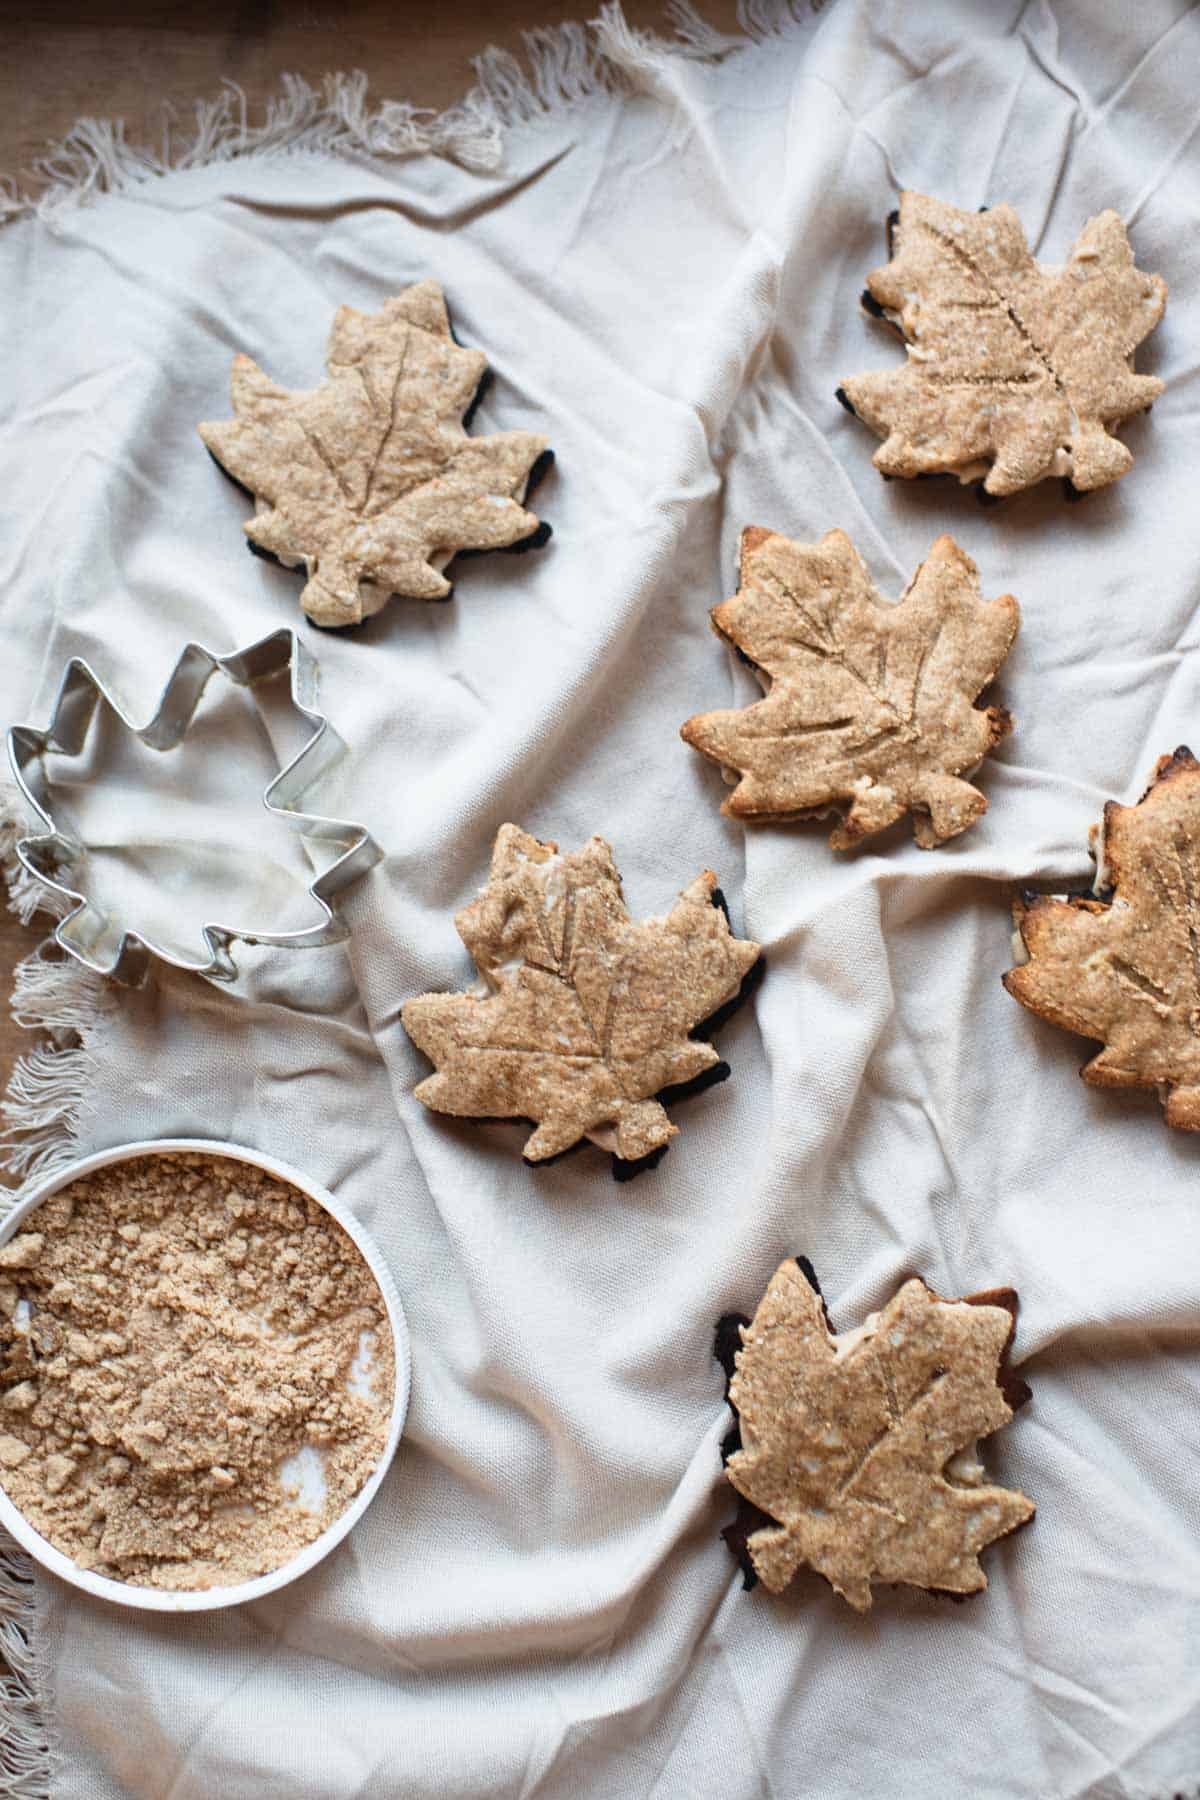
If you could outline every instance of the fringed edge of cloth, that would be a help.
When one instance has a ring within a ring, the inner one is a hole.
[[[105,982],[56,950],[41,940],[15,968],[11,1006],[15,1020],[38,1035],[38,1045],[17,1061],[0,1110],[6,1129],[0,1140],[0,1164],[30,1184],[76,1156],[78,1127],[88,1108],[97,1037],[108,1006]],[[55,1755],[49,1672],[37,1635],[37,1585],[31,1558],[0,1529],[0,1795],[5,1800],[49,1800]],[[0,867],[7,887],[9,908],[26,925],[39,913],[62,916],[56,897],[28,874],[15,855],[16,842],[26,828],[15,788],[0,787]],[[0,1189],[0,1217],[19,1199],[23,1189]]]
[[[476,83],[461,101],[441,112],[394,100],[370,101],[366,73],[330,73],[317,88],[295,74],[284,75],[260,122],[251,122],[245,93],[230,82],[215,99],[196,102],[193,128],[181,131],[167,116],[159,149],[128,143],[123,120],[85,117],[33,163],[27,187],[10,177],[0,183],[0,223],[32,215],[51,223],[58,214],[103,195],[126,193],[167,174],[250,158],[312,153],[391,160],[423,154],[439,155],[483,174],[501,168],[506,131],[563,114],[591,98],[656,90],[673,63],[721,61],[768,41],[780,39],[809,21],[825,0],[738,0],[739,33],[723,33],[704,20],[689,0],[670,0],[667,11],[673,34],[669,37],[630,26],[618,0],[607,0],[594,20],[526,31],[522,55],[490,46],[474,60]]]

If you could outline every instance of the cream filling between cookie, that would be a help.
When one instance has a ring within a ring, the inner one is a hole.
[[[1089,835],[1090,840],[1089,847],[1095,862],[1095,873],[1093,883],[1093,893],[1098,896],[1104,893],[1109,887],[1106,857],[1106,842],[1103,824],[1094,828]]]
[[[955,1452],[948,1460],[943,1469],[944,1477],[954,1485],[961,1487],[979,1487],[985,1485],[986,1471],[978,1456],[978,1441]]]
[[[861,1325],[841,1333],[829,1333],[829,1341],[835,1360],[841,1361],[862,1343],[876,1336],[880,1314],[876,1311],[868,1315]]]

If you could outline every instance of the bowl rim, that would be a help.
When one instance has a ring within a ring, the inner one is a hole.
[[[395,1374],[393,1402],[386,1441],[376,1466],[348,1507],[317,1537],[284,1564],[253,1579],[223,1587],[174,1591],[122,1582],[82,1568],[37,1531],[0,1485],[0,1523],[39,1564],[65,1581],[97,1597],[139,1610],[167,1613],[215,1611],[260,1599],[300,1578],[330,1554],[363,1515],[381,1485],[396,1452],[406,1418],[411,1382],[411,1350],[407,1321],[393,1278],[378,1246],[345,1204],[321,1183],[271,1154],[223,1140],[185,1137],[134,1140],[82,1157],[53,1171],[25,1193],[0,1222],[0,1248],[10,1240],[43,1202],[72,1182],[102,1168],[143,1156],[194,1153],[227,1158],[252,1165],[297,1188],[333,1217],[358,1249],[378,1285],[393,1337]]]

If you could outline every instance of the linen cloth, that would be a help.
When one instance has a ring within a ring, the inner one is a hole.
[[[1087,876],[1086,833],[1107,798],[1136,799],[1158,755],[1197,734],[1200,535],[1193,462],[1200,354],[1194,99],[1200,16],[1173,0],[1126,8],[1075,0],[843,0],[720,56],[679,55],[609,27],[625,90],[524,107],[491,174],[440,161],[292,155],[193,168],[3,231],[0,250],[4,314],[1,693],[7,717],[44,721],[65,658],[90,655],[144,717],[186,638],[226,651],[293,621],[321,660],[324,705],[351,747],[327,806],[370,826],[388,855],[347,904],[351,943],[303,957],[243,950],[234,992],[171,973],[108,1004],[88,1034],[90,1086],[74,1132],[79,1151],[149,1134],[208,1134],[273,1150],[337,1189],[380,1241],[405,1300],[415,1356],[409,1427],[383,1492],[346,1544],[296,1587],[237,1613],[177,1620],[129,1615],[39,1578],[36,1629],[61,1800],[436,1796],[894,1799],[899,1795],[1150,1799],[1200,1785],[1199,1142],[1165,1129],[1153,1096],[1092,1092],[1076,1078],[1085,1045],[1035,1020],[1004,995],[1013,883]],[[720,1312],[753,1309],[779,1260],[801,1250],[815,1261],[836,1325],[853,1326],[914,1270],[948,1296],[1008,1283],[1022,1295],[1016,1356],[1035,1398],[984,1452],[990,1471],[1037,1500],[1033,1526],[985,1555],[990,1590],[962,1605],[900,1588],[859,1618],[808,1572],[782,1597],[747,1593],[718,1533],[734,1510],[718,1457],[729,1420],[711,1338]],[[572,848],[597,831],[613,843],[634,917],[659,913],[702,867],[717,871],[739,932],[763,943],[769,970],[757,998],[719,1036],[734,1078],[675,1110],[682,1133],[657,1171],[618,1186],[597,1150],[531,1172],[517,1127],[441,1121],[412,1099],[424,1067],[398,1023],[408,995],[474,979],[451,918],[484,881],[492,834],[507,819]],[[965,837],[928,854],[902,830],[848,858],[831,853],[823,826],[747,830],[719,816],[720,775],[677,740],[683,718],[758,692],[708,630],[707,608],[733,590],[738,530],[755,522],[806,540],[841,525],[894,597],[942,530],[978,560],[985,593],[1016,592],[1025,622],[999,686],[1018,723],[979,777],[991,809]],[[427,275],[443,282],[460,339],[485,349],[498,376],[473,428],[545,430],[559,458],[535,505],[556,531],[544,552],[463,562],[449,605],[395,602],[356,634],[320,634],[300,622],[297,577],[246,556],[243,499],[203,455],[195,422],[226,415],[230,356],[243,348],[288,386],[316,384],[335,306],[368,308]],[[1172,299],[1138,366],[1166,377],[1166,397],[1123,432],[1138,461],[1121,484],[1068,509],[1055,483],[989,511],[948,482],[884,484],[869,462],[876,441],[834,401],[841,377],[902,355],[856,303],[901,186],[971,207],[1008,199],[1042,260],[1062,260],[1087,217],[1111,205]],[[78,805],[109,854],[96,872],[136,905],[261,920],[276,879],[227,848],[248,845],[295,878],[297,850],[253,814],[285,729],[271,711],[213,692],[185,761],[186,822],[127,760]],[[163,897],[165,839],[217,846]]]

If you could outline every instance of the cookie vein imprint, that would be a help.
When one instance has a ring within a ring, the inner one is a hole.
[[[1034,1516],[1034,1505],[1021,1492],[989,1484],[976,1452],[977,1441],[1009,1422],[1014,1411],[997,1379],[1014,1330],[1016,1298],[1010,1289],[955,1302],[938,1298],[918,1278],[906,1282],[881,1311],[855,1330],[838,1336],[830,1329],[822,1300],[793,1260],[778,1268],[751,1324],[743,1327],[728,1396],[739,1417],[741,1445],[729,1458],[725,1474],[736,1489],[770,1518],[746,1540],[753,1568],[768,1588],[779,1593],[805,1563],[819,1573],[859,1612],[870,1609],[875,1582],[900,1583],[966,1595],[988,1586],[978,1553]],[[1025,1395],[1022,1383],[1015,1386],[1017,1404]]]
[[[497,835],[487,887],[454,920],[480,972],[481,984],[473,993],[425,994],[402,1007],[403,1027],[438,1070],[415,1089],[418,1099],[435,1111],[463,1116],[527,1118],[537,1125],[523,1148],[527,1161],[540,1162],[586,1138],[630,1162],[662,1148],[678,1131],[655,1095],[724,1067],[712,1046],[687,1034],[735,997],[760,955],[756,943],[735,939],[717,898],[716,877],[706,870],[685,890],[665,918],[634,923],[628,915],[611,849],[599,836],[567,854],[507,823]]]
[[[370,1476],[385,1448],[394,1387],[392,1336],[379,1286],[353,1243],[326,1212],[298,1190],[250,1165],[204,1153],[139,1157],[83,1176],[48,1199],[31,1215],[31,1225],[0,1250],[0,1484],[36,1530],[83,1568],[136,1585],[184,1591],[227,1586],[279,1568],[338,1519]]]
[[[848,377],[839,390],[854,413],[885,440],[872,460],[884,475],[904,477],[947,471],[998,496],[1023,489],[1049,476],[1066,476],[1077,491],[1099,488],[1123,475],[1134,463],[1130,451],[1112,434],[1114,425],[1151,405],[1165,387],[1160,379],[1134,371],[1134,351],[1164,315],[1166,282],[1137,268],[1123,224],[1114,210],[1104,211],[1085,225],[1064,268],[1040,266],[1029,252],[1019,218],[1006,203],[975,214],[913,192],[903,192],[891,239],[889,264],[869,274],[865,304],[899,330],[908,345],[905,366]]]
[[[749,527],[741,535],[739,592],[712,610],[713,629],[754,665],[767,697],[745,708],[696,715],[680,728],[683,739],[729,773],[736,784],[721,810],[746,821],[799,819],[843,809],[843,820],[830,839],[836,849],[848,849],[911,811],[917,843],[928,849],[967,829],[988,807],[983,793],[963,779],[1013,726],[1005,708],[974,706],[975,698],[994,678],[1019,630],[1019,606],[1011,594],[982,602],[977,567],[948,535],[938,538],[898,604],[880,596],[848,535],[833,529],[816,544],[802,544],[764,528]]]
[[[1085,1081],[1099,1087],[1157,1088],[1168,1125],[1200,1131],[1200,765],[1187,747],[1158,760],[1150,787],[1135,806],[1106,803],[1101,826],[1092,828],[1089,842],[1097,862],[1096,897],[1027,895],[1014,908],[1023,962],[1004,976],[1004,987],[1025,1007],[1066,1030],[1100,1041],[1105,1047],[1080,1070]]]
[[[472,439],[462,422],[488,370],[485,355],[454,343],[441,286],[426,280],[387,301],[377,316],[340,307],[330,332],[327,381],[311,392],[292,392],[278,385],[244,353],[234,357],[231,385],[235,419],[199,425],[200,436],[220,465],[256,498],[257,512],[243,527],[252,545],[307,573],[300,605],[315,622],[326,627],[353,624],[380,609],[391,595],[431,600],[451,593],[444,570],[458,550],[504,548],[549,535],[523,503],[537,464],[549,455],[545,438],[522,430]]]

